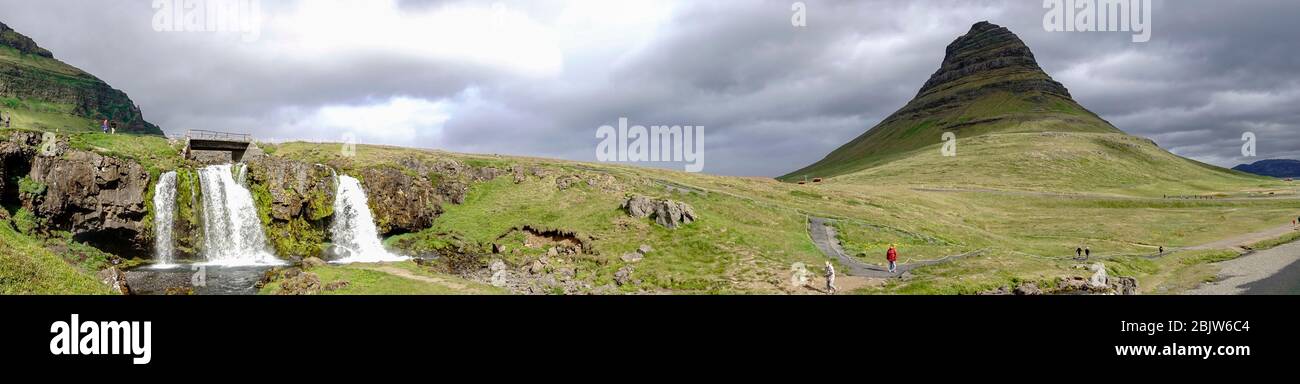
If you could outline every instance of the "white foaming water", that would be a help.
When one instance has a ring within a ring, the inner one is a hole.
[[[365,193],[359,181],[351,176],[341,175],[337,177],[336,197],[334,204],[334,217],[331,231],[335,253],[341,257],[336,263],[360,263],[408,261],[409,257],[395,255],[385,250],[380,240]]]
[[[176,195],[176,184],[177,176],[176,172],[168,172],[161,175],[155,187],[153,202],[155,212],[154,219],[155,245],[155,258],[156,264],[152,267],[160,269],[175,268],[173,255],[174,251],[173,235]]]
[[[285,264],[271,253],[251,194],[247,189],[237,183],[232,174],[232,166],[227,164],[206,167],[200,170],[204,229],[204,256],[207,260],[206,265],[227,266],[270,265]]]

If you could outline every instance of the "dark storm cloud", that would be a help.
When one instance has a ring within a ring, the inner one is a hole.
[[[1130,133],[1146,136],[1182,155],[1225,166],[1272,157],[1300,157],[1298,117],[1300,58],[1290,26],[1300,17],[1300,7],[1289,1],[1255,1],[1233,5],[1212,1],[1156,1],[1151,42],[1132,43],[1127,33],[1045,32],[1041,1],[807,2],[808,27],[791,27],[791,1],[681,2],[655,24],[586,32],[594,20],[575,20],[569,11],[578,5],[559,2],[502,2],[502,6],[556,29],[556,43],[563,55],[560,69],[530,75],[477,62],[361,46],[302,54],[281,17],[294,13],[294,2],[261,1],[269,21],[259,42],[243,43],[237,35],[202,33],[159,33],[152,30],[150,2],[0,1],[0,20],[38,41],[63,60],[95,74],[132,95],[152,121],[175,133],[194,128],[254,131],[260,137],[338,140],[337,127],[318,126],[322,109],[388,105],[396,98],[428,100],[447,116],[440,124],[417,123],[412,135],[360,136],[371,140],[460,151],[594,159],[595,129],[625,116],[634,123],[706,126],[706,173],[776,176],[808,164],[863,132],[908,101],[940,63],[945,46],[980,19],[1010,27],[1030,45],[1043,68],[1069,88],[1079,102]],[[491,7],[492,2],[398,1],[399,11],[417,16],[449,7]],[[1241,159],[1241,134],[1249,130],[1259,137],[1259,159]],[[342,19],[335,24],[343,30],[364,24]]]

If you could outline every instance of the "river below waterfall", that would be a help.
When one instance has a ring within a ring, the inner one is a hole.
[[[179,292],[188,292],[192,287],[194,295],[254,295],[258,293],[256,285],[271,266],[241,266],[233,267],[213,266],[182,265],[169,269],[160,269],[145,267],[136,268],[126,271],[127,283],[134,295],[166,295],[169,289]]]

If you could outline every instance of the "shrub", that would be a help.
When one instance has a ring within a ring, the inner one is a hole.
[[[19,190],[22,195],[33,197],[43,196],[47,189],[47,186],[28,177],[25,176],[19,180]]]

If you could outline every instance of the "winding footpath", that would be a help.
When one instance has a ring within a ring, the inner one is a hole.
[[[1250,252],[1238,258],[1218,263],[1220,267],[1219,280],[1203,284],[1185,293],[1191,295],[1257,295],[1300,294],[1300,242],[1291,242],[1270,249]],[[1246,246],[1255,242],[1279,237],[1295,229],[1289,225],[1264,231],[1239,236],[1187,249],[1231,249],[1241,251]]]
[[[822,253],[839,261],[846,269],[845,273],[851,276],[874,278],[891,278],[900,276],[904,273],[921,267],[939,264],[962,258],[983,254],[983,250],[958,255],[950,256],[935,260],[920,261],[904,264],[898,264],[894,273],[889,272],[887,268],[865,263],[846,254],[837,238],[836,232],[829,219],[810,216],[808,222],[808,230],[813,242]]]
[[[1219,281],[1204,284],[1185,293],[1191,295],[1257,295],[1300,294],[1300,242],[1292,242],[1266,250],[1248,253],[1236,259],[1218,263],[1221,268]],[[839,242],[831,219],[809,216],[808,231],[813,242],[820,251],[828,257],[838,260],[844,266],[846,275],[870,278],[891,278],[900,276],[904,273],[922,267],[982,254],[982,250],[960,255],[951,256],[936,260],[899,264],[895,273],[891,273],[885,268],[863,262],[847,254]],[[1209,243],[1181,249],[1190,250],[1228,249],[1243,251],[1245,246],[1260,241],[1279,237],[1297,229],[1288,225],[1261,231],[1237,236]]]
[[[1292,242],[1266,250],[1254,252],[1238,258],[1218,263],[1221,268],[1219,274],[1220,280],[1202,285],[1185,293],[1191,295],[1262,295],[1300,294],[1300,242]]]

